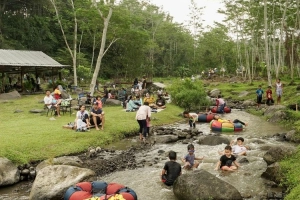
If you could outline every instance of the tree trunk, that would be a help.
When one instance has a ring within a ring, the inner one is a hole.
[[[269,58],[269,54],[268,39],[268,35],[267,30],[268,32],[268,26],[267,21],[268,23],[267,14],[267,0],[264,0],[264,35],[265,39],[264,37],[265,43],[265,60],[267,69],[268,85],[272,85],[272,80],[270,67]]]
[[[112,9],[110,6],[109,11],[109,12],[106,18],[103,18],[104,22],[104,25],[102,33],[102,39],[100,49],[98,56],[96,66],[93,75],[92,80],[90,86],[90,95],[93,96],[96,82],[98,75],[98,74],[100,70],[101,62],[103,57],[106,52],[105,50],[104,52],[106,42],[106,38],[109,22],[112,15]]]

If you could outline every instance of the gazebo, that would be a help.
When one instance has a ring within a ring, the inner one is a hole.
[[[2,75],[2,87],[4,84],[4,80],[5,74],[20,74],[20,80],[23,89],[23,77],[25,73],[33,73],[37,76],[42,72],[51,71],[51,74],[57,73],[61,69],[70,66],[66,65],[63,65],[53,59],[44,53],[40,51],[17,50],[12,50],[0,49],[0,72]]]

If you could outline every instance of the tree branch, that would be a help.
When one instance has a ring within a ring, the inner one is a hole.
[[[104,52],[103,55],[104,57],[105,54],[113,43],[114,43],[121,38],[114,38],[110,43]]]

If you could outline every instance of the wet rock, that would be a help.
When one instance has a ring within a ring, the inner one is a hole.
[[[182,141],[182,144],[189,144],[190,142],[190,140],[188,139],[186,139]]]
[[[252,139],[248,141],[251,143],[262,144],[264,144],[266,143],[262,140],[256,139]]]
[[[97,153],[100,153],[101,151],[101,147],[97,147],[96,150]]]
[[[12,185],[18,182],[19,182],[20,178],[20,172],[16,165],[14,165],[12,161],[11,161],[6,158],[0,158],[0,186],[3,186]],[[4,172],[6,173],[3,173]]]
[[[164,135],[166,133],[162,130],[157,130],[156,133],[156,135]]]
[[[243,157],[239,156],[237,160],[238,163],[243,163],[246,164],[244,163],[249,163],[249,160],[245,157]]]
[[[187,138],[188,133],[186,132],[177,132],[178,136],[177,134],[178,138],[179,139],[183,139]]]
[[[23,169],[20,174],[24,176],[28,176],[30,171],[28,170],[30,169]]]
[[[261,176],[262,177],[268,180],[274,181],[274,182],[279,184],[281,179],[280,168],[280,167],[279,163],[275,162],[277,163],[274,163],[268,166],[266,170]]]
[[[191,173],[184,174],[178,177],[175,182],[173,187],[173,191],[175,195],[178,199],[187,199],[191,200],[206,199],[217,199],[230,200],[234,199],[237,200],[242,199],[242,197],[238,190],[228,183],[220,179],[215,176],[204,170],[200,169],[199,171],[195,171]]]
[[[30,199],[46,199],[51,200],[58,199],[62,199],[65,192],[69,187],[79,182],[88,180],[95,177],[95,172],[89,169],[81,168],[72,166],[62,165],[57,165],[53,166],[49,166],[44,168],[39,171],[35,180],[32,187],[30,194]]]
[[[278,161],[279,161],[285,157],[294,153],[295,153],[295,148],[283,146],[275,146],[277,147],[272,147],[267,151],[263,157],[263,158],[267,163],[269,165]]]
[[[230,143],[229,139],[221,136],[205,136],[207,137],[203,137],[199,139],[198,143],[204,145],[208,145],[212,146],[222,144],[228,144]]]
[[[163,150],[158,150],[158,153],[161,154],[165,153],[165,151]]]
[[[37,171],[41,170],[41,169],[50,165],[68,165],[73,166],[82,167],[83,162],[82,161],[79,157],[75,156],[65,156],[56,158],[52,159],[49,159],[45,160],[39,164],[36,168]]]
[[[172,143],[178,141],[178,136],[172,135],[162,135],[164,136],[160,136],[156,137],[156,143]]]
[[[261,146],[259,149],[263,151],[266,151],[272,148],[272,146],[268,145],[263,145],[265,146]]]
[[[294,130],[292,130],[284,134],[283,139],[285,139],[287,141],[295,142],[299,142],[299,138],[295,137],[296,133],[296,131]]]

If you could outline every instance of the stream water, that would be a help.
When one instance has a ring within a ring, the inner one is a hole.
[[[221,134],[226,137],[232,140],[240,136],[245,138],[245,144],[251,147],[246,157],[250,163],[241,164],[241,168],[232,173],[226,173],[219,171],[214,171],[215,166],[220,157],[218,151],[223,150],[226,144],[213,146],[201,145],[194,141],[196,156],[205,156],[204,160],[196,170],[204,169],[237,188],[245,199],[260,199],[262,195],[270,191],[266,180],[260,177],[262,173],[266,170],[267,165],[262,158],[265,152],[263,146],[271,146],[284,145],[289,146],[293,144],[284,142],[280,142],[269,136],[273,136],[274,134],[286,132],[286,130],[273,124],[266,122],[258,117],[254,116],[243,111],[235,110],[233,112],[224,116],[227,119],[239,119],[250,124],[241,132]],[[164,186],[160,181],[160,174],[165,162],[168,160],[167,153],[160,154],[162,151],[167,152],[171,150],[177,152],[178,162],[181,163],[179,159],[187,153],[187,145],[179,142],[168,144],[156,144],[146,151],[142,151],[136,154],[136,158],[138,162],[151,160],[153,162],[146,162],[145,167],[132,170],[119,171],[97,179],[109,182],[117,182],[125,185],[133,189],[137,193],[139,200],[150,200],[154,199],[165,200],[176,200],[171,187]],[[14,186],[0,189],[0,200],[14,199],[27,200],[29,195],[28,190],[22,190],[22,186]],[[122,150],[138,144],[137,138],[129,138],[110,145],[106,148],[110,148]],[[202,131],[204,135],[212,134],[208,123],[199,123],[196,128]],[[178,129],[187,129],[189,124],[178,124],[168,125]],[[183,173],[191,173],[193,172],[183,170]],[[154,135],[152,139],[159,136]],[[13,198],[17,196],[19,198]]]

